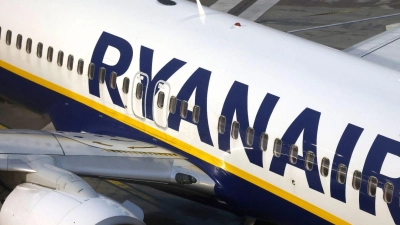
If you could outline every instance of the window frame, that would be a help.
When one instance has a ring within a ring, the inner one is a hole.
[[[237,121],[233,121],[231,127],[231,137],[236,140],[238,139],[239,135],[240,127],[240,123]]]
[[[289,158],[290,163],[295,164],[297,163],[298,155],[298,146],[296,145],[291,145],[290,149]]]
[[[6,43],[7,45],[11,45],[12,39],[12,31],[11,30],[7,30],[6,35]]]
[[[43,45],[40,41],[37,45],[37,48],[36,55],[38,58],[42,58],[43,52]]]
[[[254,136],[255,132],[254,128],[250,127],[249,126],[246,130],[246,139],[245,137],[246,141],[245,139],[247,145],[250,146],[252,146],[254,143]]]
[[[95,65],[94,63],[90,63],[88,67],[88,78],[91,80],[93,80],[95,75],[94,76],[95,70]]]
[[[163,91],[159,91],[157,95],[157,104],[158,108],[163,109],[164,106],[165,94]]]
[[[387,181],[384,186],[383,191],[383,198],[386,203],[390,204],[392,202],[394,193],[394,186],[392,182],[388,181]],[[392,187],[390,193],[391,193],[390,198],[389,200],[387,195],[388,193],[388,186],[391,186]]]
[[[99,75],[98,73],[99,77],[99,83],[104,84],[105,82],[106,73],[106,69],[104,67],[100,67],[99,70]]]
[[[63,66],[64,52],[60,50],[58,53],[57,58],[57,64],[60,68],[61,67]]]
[[[46,58],[48,62],[52,62],[53,58],[53,52],[54,50],[52,46],[49,46],[47,50],[47,54]]]
[[[370,176],[368,180],[367,191],[368,195],[372,197],[375,197],[376,195],[376,191],[379,181],[375,176]],[[373,183],[372,180],[376,180],[376,183]]]
[[[347,175],[347,166],[341,163],[341,164],[338,165],[336,173],[336,178],[337,182],[341,184],[345,184],[346,183]],[[343,181],[342,179],[343,177]],[[341,176],[342,175],[344,176]]]
[[[309,150],[306,152],[306,156],[304,162],[306,170],[311,171],[312,171],[314,164],[315,156],[314,152],[313,152]],[[309,159],[312,155],[312,161]],[[311,165],[310,167],[308,166]]]
[[[22,42],[23,38],[21,34],[19,34],[17,35],[16,48],[19,50],[21,50],[22,46]]]
[[[181,102],[180,109],[180,115],[182,119],[183,117],[183,119],[187,118],[188,112],[188,102],[186,100],[182,100]]]
[[[73,70],[74,56],[70,54],[67,59],[67,68],[70,72],[71,71]]]
[[[122,91],[126,94],[130,93],[129,92],[130,80],[128,77],[125,77],[123,81]]]
[[[199,122],[200,116],[200,107],[197,105],[196,104],[193,108],[192,115],[192,121],[197,124]]]
[[[26,42],[26,52],[29,54],[31,54],[32,48],[32,39],[30,38],[28,38]]]
[[[220,134],[224,134],[226,130],[226,117],[222,115],[220,115],[218,121],[218,127],[217,127],[219,135]]]
[[[112,71],[110,75],[110,86],[112,89],[116,89],[117,87],[117,73],[113,71]]]
[[[139,81],[136,85],[135,91],[135,95],[136,99],[141,100],[143,97],[143,84],[140,82]]]
[[[260,146],[259,146],[262,151],[266,151],[267,150],[269,137],[267,133],[263,132],[260,136]],[[263,143],[265,143],[265,149],[262,147],[264,146]],[[267,138],[264,138],[265,137]]]
[[[176,96],[172,96],[170,97],[169,110],[171,114],[175,114],[176,112],[177,104],[177,100]]]
[[[361,189],[362,183],[362,172],[358,170],[356,170],[353,172],[352,185],[353,189],[358,191],[359,190]]]
[[[84,64],[84,60],[83,59],[79,59],[78,62],[77,69],[77,73],[80,75],[84,74],[83,73]]]
[[[279,158],[281,156],[282,152],[282,140],[278,138],[277,137],[274,141],[273,153],[275,157]]]
[[[330,163],[330,159],[326,157],[323,157],[321,161],[320,172],[321,175],[325,177],[328,177],[329,173]],[[326,170],[326,175],[325,173]],[[327,167],[326,165],[327,163]]]

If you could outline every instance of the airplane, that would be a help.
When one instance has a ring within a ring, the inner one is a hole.
[[[177,195],[230,211],[248,218],[247,225],[262,220],[283,224],[399,224],[400,150],[399,122],[400,75],[396,68],[396,56],[385,55],[397,41],[392,35],[400,32],[397,28],[359,44],[343,52],[221,12],[187,1],[124,0],[118,1],[68,1],[0,1],[0,96],[32,110],[49,115],[57,131],[23,130],[5,130],[0,132],[0,185],[10,190],[0,210],[0,224],[144,224],[143,211],[133,202],[119,203],[94,191],[80,176],[110,178],[170,189]]]

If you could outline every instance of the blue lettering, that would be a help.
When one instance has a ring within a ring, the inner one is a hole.
[[[306,154],[307,151],[311,151],[316,155],[315,159],[318,161],[316,153],[317,135],[320,117],[321,113],[311,109],[306,108],[293,122],[289,127],[284,134],[282,138],[282,156],[278,158],[277,157],[273,157],[271,162],[270,171],[283,176],[288,160],[284,158],[290,155],[290,147],[296,143],[296,142],[303,131],[303,154]],[[314,166],[311,171],[305,170],[305,166],[304,163],[299,163],[291,164],[291,165],[296,167],[305,171],[309,187],[319,192],[324,193],[318,171],[318,166]],[[304,162],[304,157],[298,155],[298,161]]]
[[[197,126],[201,141],[208,144],[208,145],[213,146],[209,128],[208,120],[207,105],[208,93],[208,89],[211,72],[202,68],[198,68],[186,82],[181,89],[177,95],[177,99],[182,100],[188,100],[196,89],[195,104],[199,106],[201,110],[200,116],[198,125],[192,122],[192,111],[188,109],[188,116],[184,119],[181,118],[179,113],[170,114],[168,120],[168,126],[178,132],[181,120],[184,120]],[[180,108],[181,101],[177,101],[177,108]]]
[[[140,55],[140,71],[147,74],[150,80],[148,86],[147,94],[146,98],[146,102],[143,101],[143,110],[145,106],[147,112],[146,117],[152,120],[152,104],[154,96],[154,89],[157,82],[161,80],[167,81],[173,74],[177,72],[180,68],[187,63],[178,59],[174,58],[167,63],[157,74],[153,76],[152,70],[153,62],[153,58],[154,50],[153,50],[142,45]],[[146,82],[144,82],[142,86],[146,87]],[[143,114],[144,116],[144,111]]]
[[[381,174],[379,172],[381,169],[385,158],[388,153],[390,153],[399,157],[400,157],[400,142],[396,141],[380,135],[378,135],[374,141],[368,154],[362,171],[364,184],[369,180],[369,176],[375,176],[378,180],[378,187],[383,189],[385,183],[390,180],[393,184],[395,188],[400,186],[400,178],[396,178],[394,179]],[[381,196],[372,197],[363,191],[367,190],[366,186],[359,191],[359,201],[360,209],[373,215],[375,215],[375,206],[376,198],[381,198]],[[398,213],[399,205],[395,202],[390,203],[392,204],[388,204],[389,210],[394,220],[395,224],[400,224],[400,214]],[[397,192],[393,194],[397,196]]]
[[[133,56],[133,50],[131,45],[124,39],[106,32],[103,32],[98,41],[96,45],[92,55],[91,62],[95,64],[95,73],[93,81],[89,79],[89,93],[95,96],[100,97],[99,84],[99,75],[98,77],[100,67],[104,67],[106,70],[106,76],[105,80],[109,80],[112,71],[116,72],[118,76],[123,75],[128,69],[132,60]],[[103,60],[108,47],[109,46],[115,47],[120,53],[120,58],[116,65],[112,66],[103,63]],[[105,82],[111,98],[114,104],[124,108],[124,105],[118,91],[118,88],[112,89],[109,82]]]
[[[331,185],[331,197],[343,202],[346,202],[346,185],[341,184],[336,181],[337,172],[337,168],[339,164],[344,164],[348,168],[349,163],[354,149],[364,129],[351,124],[348,124],[338,144],[332,165],[331,180],[330,187]]]
[[[225,151],[230,150],[230,131],[234,113],[236,112],[237,119],[240,124],[240,136],[244,146],[248,146],[245,141],[246,131],[249,126],[248,109],[248,86],[242,83],[235,81],[230,90],[225,100],[221,114],[226,117],[226,130],[224,134],[219,134],[218,138],[219,142],[219,149]],[[269,94],[267,94],[264,99],[257,113],[254,124],[255,136],[254,143],[259,143],[260,139],[261,133],[266,131],[267,126],[271,115],[279,99],[279,97]],[[249,160],[253,164],[263,167],[262,152],[258,144],[253,144],[253,149],[245,150]]]

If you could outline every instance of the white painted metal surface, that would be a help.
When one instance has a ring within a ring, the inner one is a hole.
[[[230,153],[218,150],[218,119],[228,92],[235,81],[248,85],[248,109],[250,126],[252,126],[260,104],[267,93],[281,97],[267,126],[270,140],[282,136],[293,121],[306,107],[321,111],[318,133],[318,160],[324,157],[333,158],[338,141],[349,123],[366,127],[355,149],[348,168],[349,174],[364,167],[365,159],[374,139],[379,133],[399,142],[399,127],[393,124],[400,124],[400,90],[398,81],[400,77],[398,72],[323,46],[232,16],[217,14],[211,9],[205,9],[205,13],[216,14],[208,17],[203,25],[195,4],[180,0],[176,6],[168,7],[146,0],[109,2],[105,1],[37,1],[1,1],[0,16],[3,31],[8,29],[34,39],[34,46],[40,41],[44,43],[46,49],[50,44],[57,50],[63,50],[89,62],[95,45],[102,32],[106,31],[125,39],[132,45],[134,54],[132,63],[126,74],[118,78],[118,86],[122,87],[122,78],[136,74],[139,70],[140,47],[144,45],[155,50],[153,69],[157,73],[172,57],[184,60],[187,64],[167,81],[171,84],[171,95],[176,95],[190,75],[200,66],[212,71],[208,92],[208,119],[213,147],[200,141],[196,127],[192,124],[183,122],[178,130],[160,128],[148,119],[143,121],[131,115],[130,120],[163,133],[161,138],[170,137],[195,147],[200,151],[222,161],[220,167],[228,172],[243,171],[305,201],[350,223],[371,224],[390,224],[394,222],[382,197],[376,199],[378,209],[376,216],[359,210],[359,201],[350,201],[345,204],[330,197],[330,179],[321,180],[324,193],[320,193],[309,188],[304,170],[288,166],[283,177],[268,170],[273,157],[273,141],[269,142],[267,151],[262,154],[264,167],[255,166],[248,161],[244,147],[240,140],[232,140]],[[0,39],[0,60],[12,65],[100,104],[117,115],[129,115],[131,108],[126,109],[113,105],[103,85],[104,95],[100,98],[89,94],[87,76],[79,76],[75,73],[16,49],[14,38],[11,46],[6,45],[4,39]],[[351,188],[351,176],[347,176],[346,195],[355,198],[360,194]],[[308,149],[302,149],[302,141],[298,139],[299,154]],[[232,27],[238,20],[243,25],[239,28]],[[295,178],[296,186],[291,183]],[[391,170],[385,167],[386,173]],[[34,12],[41,12],[40,16]]]

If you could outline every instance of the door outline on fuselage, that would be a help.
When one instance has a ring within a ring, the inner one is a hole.
[[[169,100],[170,96],[171,88],[169,83],[163,80],[161,80],[156,83],[153,94],[152,110],[153,112],[153,120],[157,126],[164,129],[168,127],[169,104]],[[164,93],[163,106],[162,108],[158,107],[158,95],[161,91]]]
[[[134,77],[131,90],[132,90],[131,98],[131,102],[132,112],[135,116],[141,119],[146,119],[147,112],[146,111],[147,92],[149,81],[149,76],[146,74],[142,72],[137,72]],[[136,94],[137,88],[138,83],[142,83],[143,86],[143,81],[145,78],[145,85],[142,90],[142,95],[140,99],[138,99]],[[143,103],[144,100],[144,105]]]

